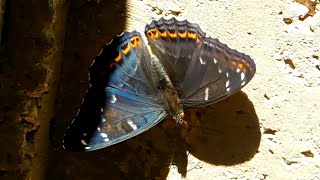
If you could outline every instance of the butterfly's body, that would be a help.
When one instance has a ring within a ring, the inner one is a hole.
[[[183,105],[180,103],[182,102],[179,95],[179,92],[175,89],[162,64],[157,57],[152,57],[151,68],[151,76],[154,77],[154,80],[156,87],[155,87],[158,94],[160,96],[161,102],[166,112],[169,116],[171,116],[178,121],[181,121],[181,119],[183,115]]]
[[[145,33],[147,37],[152,54],[149,51],[140,34],[136,31],[124,33],[105,46],[90,68],[90,80],[91,86],[84,100],[83,107],[67,131],[64,140],[64,148],[79,151],[89,151],[103,148],[120,142],[135,136],[154,126],[168,115],[181,122],[184,116],[183,109],[189,107],[205,106],[223,99],[238,91],[250,81],[255,72],[255,64],[249,56],[232,49],[213,38],[207,37],[197,24],[190,23],[186,21],[179,21],[174,18],[168,19],[162,18],[146,26]],[[93,102],[91,105],[86,105]]]

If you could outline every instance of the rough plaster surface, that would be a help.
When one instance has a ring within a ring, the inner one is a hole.
[[[57,85],[56,81],[59,76],[59,68],[61,60],[60,56],[63,48],[64,20],[66,10],[63,1],[56,0],[50,1],[8,1],[0,0],[1,12],[1,25],[3,25],[1,36],[0,61],[0,179],[40,179],[44,175],[49,137],[49,124],[50,120],[53,116],[53,110],[55,99],[55,94]]]
[[[247,1],[235,0],[159,1],[147,0],[108,1],[96,0],[73,0],[69,2],[51,0],[28,3],[21,1],[10,1],[9,23],[3,28],[10,32],[7,38],[2,32],[4,55],[0,59],[1,92],[0,97],[0,179],[191,179],[320,179],[320,102],[320,24],[319,1],[299,0],[295,1],[287,0],[251,0]],[[189,128],[177,126],[170,117],[143,134],[117,145],[98,151],[87,153],[75,153],[62,151],[61,142],[64,130],[76,114],[88,86],[87,70],[101,46],[123,31],[136,29],[143,33],[145,24],[153,18],[166,15],[181,16],[199,24],[205,32],[234,48],[251,56],[256,62],[257,72],[254,78],[242,91],[214,105],[186,112],[186,120],[190,124]],[[49,139],[49,122],[51,122]]]
[[[320,51],[320,37],[319,26],[320,14],[316,14],[312,17],[301,18],[307,14],[308,10],[304,5],[290,1],[244,1],[194,1],[187,4],[181,1],[161,3],[152,1],[145,3],[153,8],[149,8],[148,14],[138,18],[156,13],[153,9],[174,10],[194,21],[200,23],[207,33],[219,38],[223,42],[248,54],[255,59],[257,66],[257,73],[255,77],[247,87],[243,89],[252,103],[258,117],[261,134],[261,141],[256,154],[249,160],[238,165],[230,166],[213,165],[202,161],[192,155],[192,151],[188,158],[188,171],[186,179],[240,179],[320,179],[319,135],[320,129],[319,109],[320,85],[319,57]],[[180,175],[175,166],[171,166],[167,179],[179,179]],[[131,6],[142,5],[146,2],[132,2]],[[284,19],[292,19],[291,24],[285,24]],[[224,146],[222,142],[216,146]],[[233,155],[238,156],[235,151]],[[201,141],[200,138],[194,141]],[[248,145],[241,145],[245,148]]]

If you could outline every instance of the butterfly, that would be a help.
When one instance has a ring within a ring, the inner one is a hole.
[[[125,32],[115,38],[109,43],[105,45],[95,59],[89,69],[90,85],[79,111],[72,123],[67,129],[64,137],[63,146],[66,150],[81,151],[91,151],[101,149],[129,139],[151,128],[168,116],[172,117],[179,123],[184,123],[184,109],[209,105],[232,95],[246,85],[254,76],[256,69],[254,61],[247,55],[230,48],[217,39],[206,36],[197,23],[191,23],[186,20],[178,20],[174,18],[161,18],[153,21],[145,26],[145,34],[149,43],[144,42],[141,34],[137,31]]]

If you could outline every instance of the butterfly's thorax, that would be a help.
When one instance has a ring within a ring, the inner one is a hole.
[[[159,60],[155,57],[153,57],[152,60],[152,73],[153,79],[156,85],[156,88],[159,93],[160,90],[161,94],[161,100],[162,100],[166,110],[168,114],[174,117],[175,117],[180,114],[183,113],[183,107],[181,103],[181,98],[180,100],[179,94],[175,89],[170,79],[165,71],[163,66]]]

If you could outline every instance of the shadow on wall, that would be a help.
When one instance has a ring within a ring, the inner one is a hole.
[[[61,149],[52,151],[46,179],[166,179],[171,164],[175,164],[182,176],[186,176],[188,163],[187,152],[189,152],[200,160],[217,165],[232,165],[242,163],[251,159],[258,149],[261,137],[258,119],[252,104],[245,94],[240,92],[223,101],[211,106],[187,111],[185,120],[189,123],[189,129],[177,125],[173,119],[168,118],[148,131],[134,138],[110,147],[96,151],[85,153],[78,153],[62,151]],[[53,144],[61,145],[62,137],[65,129],[74,117],[81,103],[82,98],[88,86],[88,68],[96,54],[100,51],[101,46],[111,40],[115,35],[119,34],[124,30],[125,24],[126,2],[114,0],[107,3],[103,2],[74,0],[71,6],[65,43],[65,52],[62,65],[61,83],[57,97],[56,116],[55,120],[56,128],[53,132]]]

